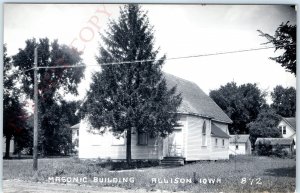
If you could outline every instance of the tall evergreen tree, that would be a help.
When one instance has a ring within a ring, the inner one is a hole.
[[[38,86],[38,94],[39,102],[38,106],[39,120],[39,143],[40,149],[44,155],[55,154],[57,153],[58,147],[63,141],[58,144],[54,142],[57,131],[60,131],[58,122],[60,115],[58,114],[59,104],[63,99],[62,93],[69,93],[77,95],[77,86],[80,82],[84,72],[84,68],[69,68],[42,68],[38,69],[38,75],[39,79]],[[22,88],[27,96],[32,99],[33,95],[34,74],[32,68],[34,65],[34,50],[37,46],[38,54],[38,67],[70,66],[83,65],[82,60],[78,51],[65,45],[60,45],[57,40],[50,43],[48,38],[44,38],[37,41],[34,39],[30,39],[26,41],[26,45],[24,49],[19,49],[19,51],[13,58],[14,65],[24,72],[22,75]]]
[[[103,70],[93,75],[91,86],[87,96],[87,99],[83,107],[83,111],[93,127],[98,128],[107,128],[103,132],[110,130],[115,134],[119,136],[126,133],[126,155],[127,163],[131,163],[131,135],[133,132],[142,133],[147,133],[151,137],[160,136],[164,137],[171,133],[176,125],[179,117],[176,113],[181,101],[181,96],[175,94],[176,88],[168,89],[161,69],[164,62],[165,56],[158,58],[158,49],[154,49],[154,39],[153,28],[149,23],[146,12],[142,11],[140,5],[130,4],[120,9],[120,16],[118,20],[111,21],[107,33],[101,37],[105,46],[100,47],[100,52],[97,60]],[[113,65],[105,65],[105,63],[116,63],[124,61],[138,61],[140,60],[148,60],[143,62],[117,64]],[[160,59],[155,61],[148,61],[158,59]]]

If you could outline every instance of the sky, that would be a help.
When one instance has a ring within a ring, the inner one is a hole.
[[[257,29],[274,36],[275,29],[283,22],[290,21],[291,25],[296,23],[296,10],[286,5],[175,5],[167,4],[163,5],[145,4],[141,8],[148,12],[150,24],[154,26],[155,46],[160,49],[160,55],[166,54],[167,58],[225,52],[264,47],[273,45],[261,45],[268,40],[258,34]],[[100,69],[94,57],[98,54],[101,39],[100,34],[104,34],[108,22],[118,18],[120,5],[115,4],[4,4],[4,41],[7,45],[8,55],[13,55],[17,53],[19,48],[24,48],[26,39],[47,37],[51,40],[58,39],[59,43],[75,47],[83,51],[83,61],[87,66],[85,73],[85,77],[79,87],[79,96],[75,99],[83,99],[91,81],[91,74]],[[165,61],[163,71],[194,82],[206,93],[219,88],[229,82],[235,81],[238,85],[248,83],[256,83],[261,90],[271,92],[275,86],[280,85],[285,87],[296,86],[296,77],[288,72],[277,63],[269,58],[280,55],[272,49],[202,57],[195,58]],[[66,96],[73,99],[74,97]]]

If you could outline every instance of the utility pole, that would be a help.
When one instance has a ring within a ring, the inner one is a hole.
[[[38,168],[38,76],[37,61],[38,55],[37,51],[37,47],[35,47],[34,52],[34,131],[33,148],[33,170],[35,170],[35,172]]]

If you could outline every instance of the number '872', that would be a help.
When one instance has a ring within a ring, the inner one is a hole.
[[[247,178],[245,177],[241,179],[240,183],[243,184],[257,185],[261,185],[262,183],[261,178]]]

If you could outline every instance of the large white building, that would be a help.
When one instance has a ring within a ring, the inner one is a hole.
[[[145,133],[132,132],[132,141],[131,145],[132,159],[155,159],[162,160],[167,157],[180,157],[184,160],[188,161],[199,160],[208,160],[229,159],[229,137],[228,124],[232,123],[231,119],[225,114],[217,104],[194,83],[168,74],[164,74],[169,88],[177,85],[177,92],[181,94],[183,100],[178,112],[180,115],[180,127],[175,128],[174,132],[164,139],[159,137],[153,139]],[[79,158],[97,158],[126,159],[126,137],[116,138],[111,132],[107,132],[102,135],[98,134],[98,130],[91,128],[87,120],[82,120],[78,126],[72,128],[79,130],[79,143],[78,152]],[[72,133],[77,134],[76,130]]]

